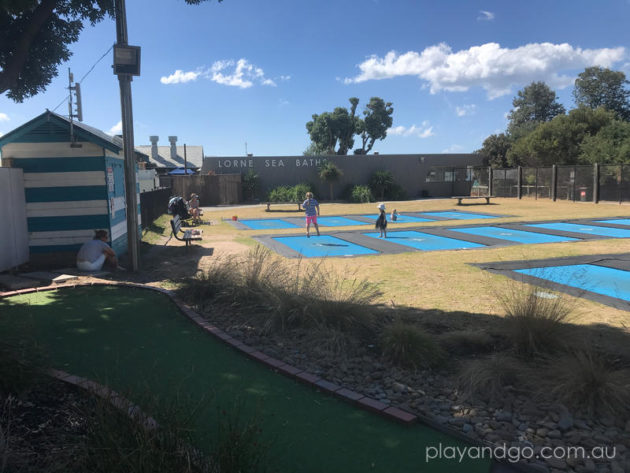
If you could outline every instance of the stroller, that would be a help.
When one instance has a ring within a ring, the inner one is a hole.
[[[179,196],[175,196],[170,199],[168,203],[168,213],[172,215],[178,215],[182,221],[189,219],[192,217],[188,211],[187,203],[185,199]]]

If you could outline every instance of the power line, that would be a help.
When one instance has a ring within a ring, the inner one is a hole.
[[[84,79],[89,75],[103,58],[112,50],[114,46],[112,45],[91,67],[83,76],[78,82],[80,85]],[[62,104],[66,102],[69,97],[69,95],[68,95],[51,111],[55,112]]]

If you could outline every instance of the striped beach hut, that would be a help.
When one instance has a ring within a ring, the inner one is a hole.
[[[10,132],[0,137],[0,153],[3,167],[19,168],[23,169],[29,244],[31,260],[44,260],[58,262],[71,262],[82,243],[92,238],[95,229],[109,230],[110,244],[119,255],[127,252],[127,232],[125,202],[123,146],[121,139],[81,123],[72,122],[67,118],[47,110],[41,115]]]

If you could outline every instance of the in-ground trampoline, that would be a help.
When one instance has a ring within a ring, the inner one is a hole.
[[[299,228],[299,225],[282,219],[247,219],[238,221],[244,225],[249,229],[258,230],[269,230],[280,229],[295,228]]]
[[[473,219],[483,219],[498,218],[495,216],[491,215],[468,212],[454,211],[439,211],[437,212],[422,212],[422,216],[435,217],[446,219],[462,220]]]
[[[516,280],[529,283],[591,300],[620,309],[630,311],[630,255],[624,254],[595,255],[528,261],[494,262],[474,265],[483,269],[509,277]]]
[[[396,231],[394,232],[388,232],[387,241],[424,251],[452,250],[484,247],[485,245],[462,240],[415,231]],[[363,235],[373,238],[379,238],[380,233],[366,233]]]
[[[526,226],[530,227],[550,230],[564,232],[593,235],[612,238],[630,238],[630,229],[624,229],[591,225],[579,223],[556,222],[554,223],[528,224]]]
[[[373,249],[330,235],[320,235],[322,236],[311,235],[311,237],[301,236],[293,236],[273,237],[272,240],[282,244],[297,252],[303,256],[309,258],[317,258],[335,256],[353,256],[377,254],[380,253]]]
[[[457,228],[451,228],[450,231],[458,232],[462,233],[511,241],[526,244],[552,243],[559,242],[576,241],[575,238],[518,230],[493,226],[482,226],[478,227]]]
[[[388,214],[388,224],[407,223],[412,223],[433,222],[437,220],[433,219],[414,216],[409,215],[399,214],[396,221],[392,221]],[[378,217],[378,215],[360,215],[364,218],[370,219],[374,222]]]
[[[609,224],[619,225],[630,226],[630,219],[612,219],[608,220],[600,220],[594,221],[598,223]]]
[[[318,225],[323,226],[329,226],[331,227],[340,226],[366,225],[370,223],[363,221],[354,219],[342,216],[319,216],[317,219]]]

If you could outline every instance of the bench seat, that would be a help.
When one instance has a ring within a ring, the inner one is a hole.
[[[493,197],[489,196],[453,196],[452,199],[456,199],[458,200],[458,204],[456,205],[462,205],[462,200],[468,200],[485,199],[486,203],[486,204],[490,204],[490,199]]]
[[[202,236],[203,230],[193,229],[182,230],[181,227],[182,219],[177,215],[172,219],[170,221],[173,235],[176,239],[180,241],[184,241],[187,247],[191,244],[190,241],[199,241],[203,239]]]

